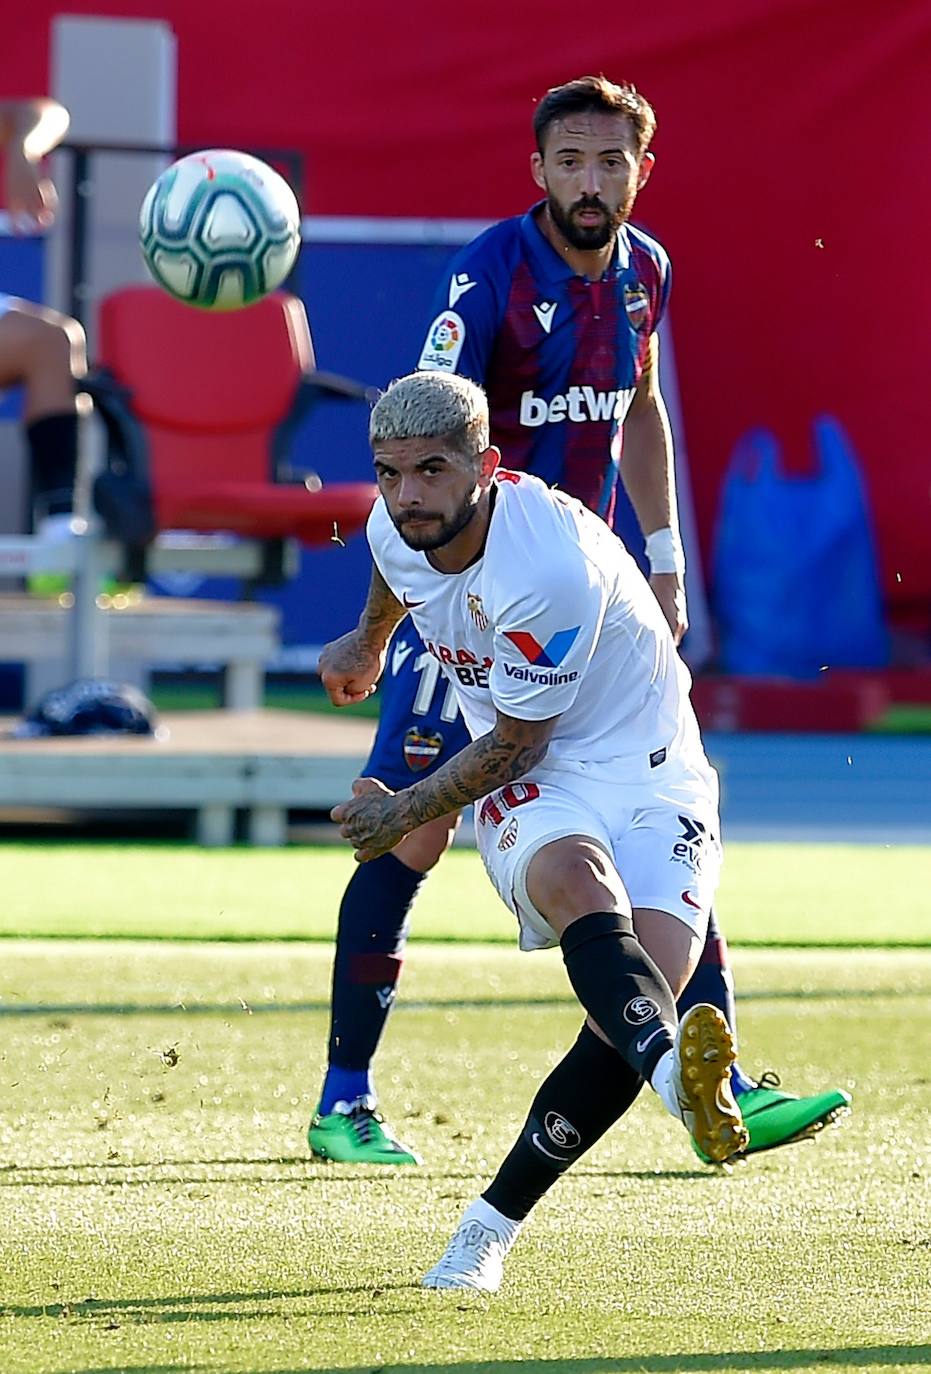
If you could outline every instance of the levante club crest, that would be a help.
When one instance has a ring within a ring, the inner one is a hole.
[[[411,726],[404,735],[403,748],[405,762],[412,771],[420,771],[428,767],[438,756],[443,746],[443,736],[437,731],[421,731],[417,726]]]
[[[632,326],[639,330],[646,322],[649,314],[650,306],[649,296],[645,288],[640,282],[624,286],[624,297],[625,311]]]

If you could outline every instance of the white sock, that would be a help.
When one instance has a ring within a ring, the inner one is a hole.
[[[669,1113],[678,1121],[682,1121],[682,1111],[676,1093],[673,1076],[675,1067],[675,1052],[673,1048],[663,1054],[657,1063],[650,1080],[651,1085],[658,1095]]]
[[[460,1225],[471,1220],[476,1220],[497,1234],[507,1247],[513,1244],[523,1223],[505,1216],[480,1196],[468,1207],[463,1215]]]
[[[335,1103],[330,1111],[340,1114],[350,1114],[357,1106],[370,1111],[375,1111],[377,1101],[373,1094],[363,1094],[351,1100],[340,1100]]]

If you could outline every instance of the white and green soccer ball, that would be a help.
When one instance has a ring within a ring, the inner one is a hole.
[[[227,311],[253,304],[282,283],[294,264],[300,246],[300,214],[295,195],[285,179],[259,159],[236,150],[207,150],[185,156],[166,169],[147,192],[140,211],[140,241],[145,262],[155,281],[179,301],[208,310]]]

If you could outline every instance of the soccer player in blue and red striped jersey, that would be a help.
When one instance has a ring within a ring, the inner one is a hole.
[[[578,213],[588,214],[577,234],[575,219],[556,220],[560,204],[551,198],[519,217],[494,225],[458,254],[419,360],[420,368],[455,371],[484,385],[491,409],[495,442],[514,469],[527,470],[570,492],[612,523],[624,423],[654,362],[656,331],[670,293],[670,264],[664,249],[647,235],[602,210],[586,210],[583,192]],[[573,177],[579,152],[560,142],[556,174]],[[595,256],[605,259],[602,273],[593,280],[577,270]],[[661,456],[656,466],[665,479],[666,437],[660,428],[654,439]],[[610,171],[628,151],[621,147],[607,150],[601,164]],[[603,248],[573,246],[590,237]],[[645,154],[640,180],[645,182],[650,155]]]
[[[645,537],[651,584],[677,644],[687,628],[682,547],[678,532],[672,439],[659,385],[658,327],[670,294],[670,265],[662,245],[628,222],[637,196],[653,170],[654,110],[633,86],[585,76],[548,91],[535,111],[531,173],[545,196],[524,215],[496,224],[459,252],[441,286],[418,366],[463,374],[486,389],[491,413],[491,437],[510,469],[525,469],[576,496],[612,524],[619,474]],[[342,900],[335,962],[328,1070],[308,1139],[313,1153],[347,1162],[417,1163],[417,1155],[399,1142],[378,1114],[370,1066],[398,985],[411,903],[424,877],[451,843],[458,816],[428,823],[403,839],[392,852],[358,867]],[[387,655],[378,732],[365,772],[396,791],[438,767],[467,744],[468,737],[434,660],[406,620],[397,632]],[[816,1132],[848,1105],[841,1090],[802,1099],[778,1091],[778,1083],[759,1084],[734,1066],[733,1082],[750,1135],[749,1154]],[[712,915],[704,956],[679,1004],[681,1013],[698,1002],[712,1002],[734,1027],[733,983],[724,941]]]

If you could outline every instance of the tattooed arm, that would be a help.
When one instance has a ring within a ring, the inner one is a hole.
[[[367,600],[358,624],[354,630],[325,646],[320,656],[318,671],[331,702],[336,706],[344,706],[361,701],[372,694],[383,670],[387,645],[393,631],[407,613],[385,582],[374,564]]]
[[[353,786],[353,799],[334,808],[330,817],[341,825],[341,834],[354,845],[358,861],[369,861],[393,848],[403,836],[428,821],[456,811],[471,802],[524,775],[543,759],[559,716],[540,721],[521,720],[498,712],[494,728],[468,745],[432,775],[394,795],[375,779],[358,779]]]

